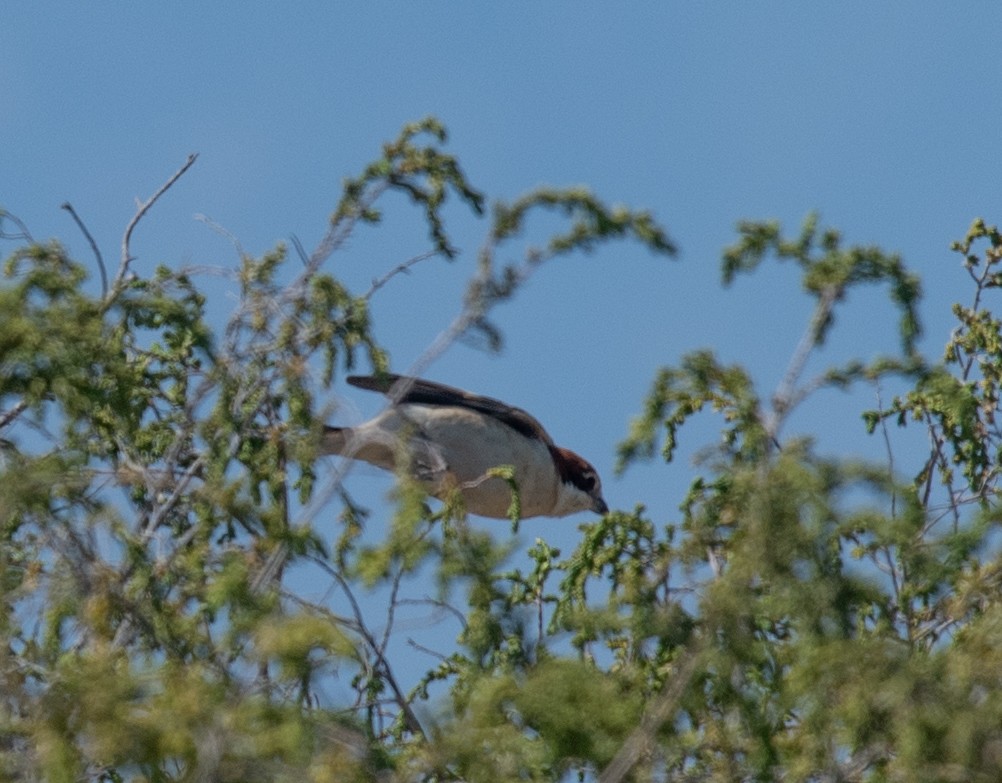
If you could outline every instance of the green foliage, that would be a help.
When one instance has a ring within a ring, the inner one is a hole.
[[[736,366],[722,367],[710,351],[700,351],[684,357],[680,368],[665,368],[659,371],[652,389],[646,400],[644,414],[632,422],[628,438],[619,447],[618,471],[622,472],[628,463],[636,458],[653,456],[660,429],[665,429],[662,457],[670,462],[677,445],[677,434],[688,419],[708,405],[713,411],[722,413],[726,425],[723,440],[728,450],[741,459],[754,460],[762,455],[767,446],[767,435],[760,414],[759,402],[750,379],[743,368]]]
[[[366,535],[367,511],[354,504],[338,480],[314,466],[322,417],[317,398],[360,360],[380,372],[390,360],[371,332],[369,301],[397,273],[420,261],[458,256],[442,212],[450,196],[481,216],[486,200],[467,180],[455,157],[445,151],[446,130],[432,117],[406,127],[359,176],[347,179],[324,238],[310,254],[297,245],[298,264],[282,245],[258,258],[239,251],[238,264],[223,274],[237,297],[230,313],[211,308],[195,272],[162,267],[145,276],[135,271],[130,238],[152,207],[197,160],[190,158],[138,211],[125,229],[120,266],[110,277],[95,243],[102,293],[91,294],[87,269],[56,243],[36,244],[18,218],[0,211],[4,238],[19,243],[6,260],[0,296],[0,586],[0,777],[24,780],[365,780],[399,767],[431,741],[412,707],[427,685],[443,677],[470,695],[497,671],[517,672],[536,656],[518,612],[551,605],[543,586],[557,553],[541,548],[535,572],[525,575],[500,571],[512,549],[470,529],[457,502],[433,514],[420,487],[402,474],[396,494],[396,513],[381,536]],[[487,310],[513,293],[539,262],[612,239],[632,238],[660,253],[671,253],[671,242],[648,214],[607,208],[588,191],[538,191],[508,206],[499,203],[465,308],[440,349],[474,329],[488,333]],[[433,568],[443,606],[468,590],[461,642],[469,654],[447,659],[408,695],[388,655],[390,632],[405,580]],[[368,291],[353,291],[326,270],[326,263],[360,227],[383,221],[385,195],[402,192],[423,217],[431,248],[376,280]],[[524,263],[493,270],[492,254],[521,232],[525,216],[538,209],[557,210],[571,227],[545,241],[546,252],[528,251]],[[327,577],[340,598],[333,608],[291,588],[288,573],[308,566]],[[362,607],[361,593],[389,588],[387,629],[380,632]],[[346,703],[321,696],[330,681],[346,681],[357,698]],[[316,522],[337,515],[332,495],[342,500],[337,531],[327,543]],[[526,704],[526,715],[549,726],[541,704]],[[568,741],[564,738],[550,752],[555,769]],[[518,491],[514,491],[511,521],[518,526]]]
[[[942,366],[933,367],[921,377],[913,390],[894,399],[888,410],[868,412],[867,421],[871,430],[883,419],[894,418],[901,426],[909,420],[926,423],[934,449],[916,477],[916,483],[924,488],[925,499],[930,498],[936,475],[948,490],[952,509],[973,501],[988,509],[996,490],[999,464],[1002,457],[1002,439],[995,421],[1002,375],[1002,343],[999,320],[984,302],[987,292],[1001,284],[1002,238],[996,228],[987,226],[981,219],[974,221],[963,241],[955,242],[951,248],[964,257],[963,265],[974,285],[974,294],[970,306],[954,305],[953,312],[958,322],[946,345]],[[976,254],[975,246],[986,243],[982,257]]]
[[[477,677],[468,688],[462,711],[436,731],[429,757],[420,759],[423,766],[447,767],[458,779],[475,781],[556,780],[573,768],[585,765],[601,768],[612,758],[641,712],[640,695],[614,675],[599,673],[592,664],[566,659],[547,659],[526,672]]]
[[[479,215],[484,210],[484,197],[468,183],[455,158],[445,153],[435,144],[420,147],[413,142],[422,134],[430,135],[437,144],[444,144],[448,136],[444,126],[432,116],[418,122],[405,125],[397,139],[384,145],[382,158],[370,164],[359,177],[344,181],[343,195],[331,219],[333,235],[339,241],[350,232],[354,221],[378,223],[383,214],[374,204],[385,190],[398,190],[407,194],[413,202],[422,208],[435,249],[448,258],[454,258],[458,252],[452,245],[445,230],[441,209],[451,189]]]
[[[897,258],[873,249],[840,250],[836,232],[819,232],[812,216],[797,239],[785,240],[776,224],[742,224],[740,244],[724,253],[724,280],[755,268],[768,254],[795,261],[817,306],[789,369],[771,396],[756,391],[742,368],[723,368],[709,352],[686,357],[680,367],[660,371],[645,408],[620,450],[621,466],[654,455],[661,429],[665,432],[662,456],[672,459],[680,427],[706,404],[724,414],[723,442],[682,503],[682,523],[627,558],[633,562],[658,555],[688,574],[676,583],[675,602],[685,609],[691,635],[678,639],[659,663],[678,678],[654,700],[657,725],[636,730],[646,744],[645,754],[622,753],[634,770],[644,767],[689,779],[891,780],[995,779],[1002,765],[995,749],[1002,739],[996,700],[997,669],[974,665],[973,639],[995,625],[999,605],[988,584],[996,584],[998,564],[995,476],[999,453],[992,419],[997,397],[992,368],[999,359],[998,325],[980,304],[983,291],[995,283],[999,235],[979,221],[959,249],[975,284],[975,306],[955,309],[960,325],[951,336],[942,366],[916,356],[918,283]],[[894,399],[887,410],[864,412],[865,426],[872,432],[887,419],[926,422],[934,445],[913,483],[903,482],[885,466],[818,457],[805,439],[783,440],[777,437],[791,410],[821,388],[878,381],[890,373],[912,379],[913,390]],[[849,363],[802,382],[806,357],[832,335],[835,307],[853,285],[887,281],[899,311],[902,357]],[[931,472],[939,473],[947,493],[932,493]],[[983,259],[970,253],[972,243],[989,241]],[[609,546],[602,554],[616,564],[628,559]]]
[[[364,362],[379,372],[390,359],[371,331],[369,300],[401,270],[436,257],[458,256],[441,210],[451,195],[480,217],[486,198],[468,183],[437,120],[409,124],[358,177],[348,179],[321,244],[294,264],[283,246],[255,259],[242,253],[227,279],[238,297],[231,313],[213,311],[194,272],[162,268],[145,277],[134,272],[127,242],[139,221],[194,157],[137,214],[126,230],[121,265],[99,295],[89,294],[87,270],[57,243],[40,244],[7,212],[0,219],[18,228],[0,287],[0,754],[0,778],[25,781],[466,780],[997,780],[1002,772],[1002,571],[997,484],[1002,442],[995,420],[1002,380],[1002,328],[985,299],[1001,283],[1002,234],[978,220],[955,248],[975,288],[939,361],[918,354],[920,285],[898,257],[873,247],[847,246],[812,215],[793,239],[775,223],[743,223],[722,262],[725,285],[771,258],[793,262],[814,308],[786,372],[771,391],[759,388],[748,369],[700,350],[661,370],[618,452],[620,471],[657,456],[670,463],[701,411],[720,414],[720,435],[702,454],[675,519],[654,520],[642,504],[584,523],[575,550],[563,553],[540,537],[523,554],[511,536],[470,526],[457,496],[435,508],[402,469],[385,524],[352,500],[338,473],[314,464],[324,411],[319,401],[340,372]],[[517,292],[539,264],[623,238],[670,257],[674,244],[648,213],[607,206],[585,189],[544,189],[494,207],[477,267],[455,321],[424,359],[473,334],[501,344],[490,312]],[[881,384],[892,377],[899,394],[855,423],[887,444],[885,462],[818,453],[808,432],[785,437],[792,413],[822,390]],[[357,229],[388,219],[383,195],[402,192],[423,217],[430,247],[358,293],[326,271],[325,264]],[[898,322],[900,355],[854,359],[805,379],[809,359],[838,334],[836,319],[851,289],[886,284]],[[437,654],[424,676],[408,676],[397,615],[416,604],[455,619],[456,641]],[[924,427],[932,444],[927,454],[895,454],[891,425]],[[532,215],[543,212],[560,226],[536,245],[527,236]],[[519,523],[518,487],[512,480],[512,531]],[[511,469],[499,464],[491,474],[511,481]]]
[[[837,230],[827,229],[819,233],[817,215],[810,215],[796,239],[783,239],[778,223],[741,223],[738,228],[740,239],[738,243],[724,252],[723,281],[728,286],[739,272],[751,272],[771,253],[780,261],[792,260],[801,269],[803,288],[812,296],[822,301],[826,296],[839,301],[850,287],[863,283],[888,282],[891,300],[900,311],[899,331],[903,350],[908,355],[915,351],[915,343],[921,332],[916,307],[921,294],[918,277],[907,271],[899,256],[886,254],[877,247],[852,247],[846,250],[841,248],[841,238]],[[829,307],[824,317],[816,322],[813,339],[820,344],[835,321]]]

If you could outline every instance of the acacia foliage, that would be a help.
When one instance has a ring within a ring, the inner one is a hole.
[[[353,780],[560,780],[581,774],[603,780],[995,780],[1002,768],[1002,622],[996,496],[1002,434],[995,423],[1002,359],[999,326],[987,303],[1002,280],[1002,235],[978,220],[956,247],[974,289],[941,358],[918,353],[920,283],[899,258],[873,247],[849,247],[812,217],[792,239],[773,223],[743,223],[722,264],[725,284],[770,259],[794,263],[815,308],[786,372],[769,395],[758,388],[748,369],[699,350],[656,372],[651,391],[619,449],[621,469],[658,455],[670,462],[692,416],[719,413],[721,438],[708,450],[675,518],[654,522],[641,504],[583,525],[580,545],[567,554],[540,540],[515,558],[505,534],[465,525],[458,507],[435,507],[402,476],[392,519],[373,519],[350,498],[337,472],[315,462],[324,391],[360,360],[378,371],[390,362],[369,325],[369,303],[396,272],[435,257],[457,257],[442,208],[452,198],[481,215],[487,202],[444,148],[445,130],[428,119],[406,128],[360,176],[347,180],[322,242],[293,261],[283,246],[257,259],[242,254],[230,278],[240,297],[221,328],[191,271],[162,268],[145,277],[133,269],[128,227],[116,275],[89,294],[87,266],[57,243],[37,243],[12,215],[0,212],[0,232],[12,243],[0,300],[0,776],[23,781]],[[669,256],[673,243],[648,213],[606,206],[585,189],[541,189],[493,209],[475,273],[456,317],[426,358],[475,332],[496,348],[502,336],[490,312],[524,285],[540,263],[611,240],[629,239]],[[793,412],[819,390],[891,381],[903,392],[859,422],[880,438],[897,426],[926,428],[931,446],[910,476],[893,470],[908,458],[871,463],[818,453],[807,436],[785,436]],[[382,202],[400,192],[423,214],[430,247],[363,291],[352,291],[325,269],[353,233],[383,220]],[[431,573],[439,587],[434,602],[462,620],[459,639],[422,678],[406,683],[388,641],[406,584]],[[848,292],[863,285],[883,285],[899,323],[900,351],[894,356],[856,360],[804,377],[818,348],[838,338],[837,317]],[[499,264],[537,210],[555,211],[567,227],[525,249],[521,262]],[[297,590],[288,574],[307,565],[331,583],[327,601]],[[387,597],[387,615],[372,618],[365,599],[375,587]],[[331,680],[349,683],[350,697],[330,697]]]

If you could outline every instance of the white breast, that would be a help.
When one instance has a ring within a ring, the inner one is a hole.
[[[430,406],[408,403],[387,410],[354,430],[360,441],[406,437],[415,462],[429,462],[428,449],[433,445],[440,456],[444,471],[443,475],[425,478],[432,494],[443,495],[456,488],[461,490],[468,511],[482,516],[505,518],[512,499],[511,487],[502,478],[485,478],[491,468],[508,465],[514,468],[523,517],[551,514],[555,509],[560,483],[548,447],[542,441],[524,436],[496,419],[465,408],[442,406]]]

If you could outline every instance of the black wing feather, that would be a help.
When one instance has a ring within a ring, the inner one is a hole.
[[[428,405],[450,406],[467,408],[495,418],[525,436],[539,440],[552,447],[553,441],[540,423],[526,411],[492,398],[476,395],[461,389],[422,379],[387,373],[381,375],[359,376],[348,376],[347,382],[356,387],[382,393],[392,399],[395,404],[408,403]]]

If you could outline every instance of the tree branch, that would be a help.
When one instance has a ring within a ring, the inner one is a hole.
[[[0,413],[0,427],[1,429],[9,424],[28,408],[28,403],[23,400],[18,402],[15,406],[8,410]]]
[[[694,652],[690,652],[656,700],[651,708],[644,714],[638,727],[631,733],[615,756],[598,777],[598,783],[622,783],[648,750],[655,736],[677,709],[680,700],[695,673],[698,657]]]
[[[34,239],[23,222],[14,215],[0,208],[0,239],[5,239],[19,241],[25,241],[33,243]],[[11,234],[4,231],[2,225],[4,220],[10,221],[17,227],[20,233],[15,234]]]
[[[197,153],[191,153],[186,161],[147,201],[140,205],[136,213],[128,224],[123,237],[120,265],[111,289],[111,295],[118,291],[127,273],[132,258],[130,246],[132,233],[139,222],[156,202],[194,163],[198,157]]]
[[[402,273],[407,273],[411,267],[423,261],[439,255],[440,251],[436,250],[432,250],[413,257],[395,267],[381,277],[373,279],[370,289],[364,294],[362,298],[367,301],[371,299],[374,294],[394,277]]]
[[[809,323],[796,348],[783,378],[773,397],[773,410],[767,423],[767,432],[770,441],[776,441],[784,418],[799,400],[795,400],[796,385],[803,371],[811,352],[818,344],[819,336],[823,327],[830,316],[832,308],[840,292],[838,286],[830,285],[824,289]]]
[[[427,736],[408,699],[396,680],[385,654],[385,649],[388,639],[388,632],[380,643],[366,625],[363,612],[349,584],[341,573],[319,558],[310,559],[336,581],[347,599],[355,619],[356,631],[374,655],[376,666],[393,694],[393,702],[400,708],[405,726],[412,733],[425,739]],[[328,615],[330,611],[318,606],[318,610]]]
[[[60,207],[69,213],[88,241],[96,258],[101,276],[102,284],[102,297],[106,296],[108,291],[108,280],[106,268],[102,255],[96,242],[84,223],[73,207],[69,202],[64,202]]]

